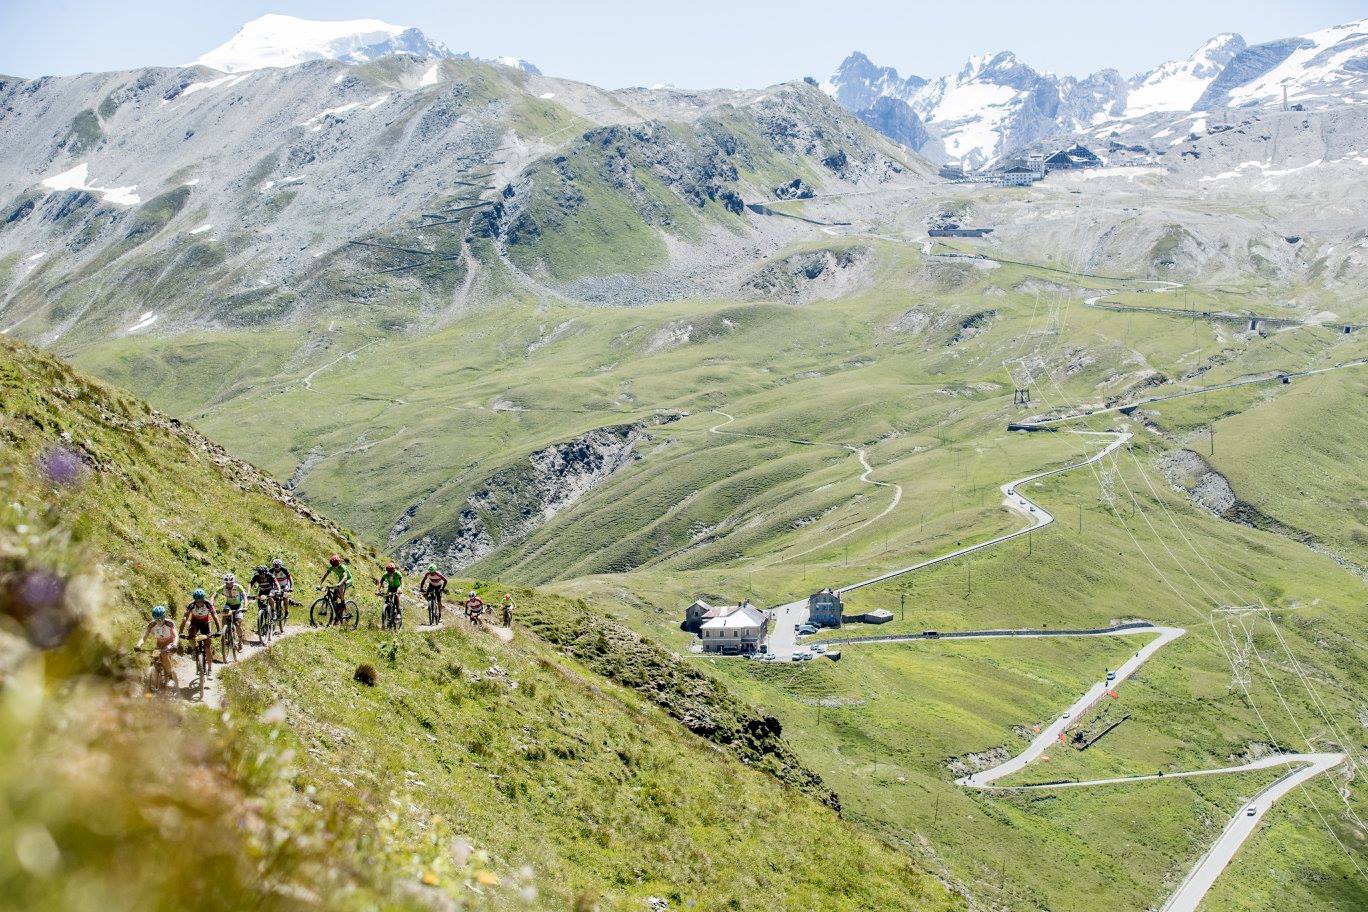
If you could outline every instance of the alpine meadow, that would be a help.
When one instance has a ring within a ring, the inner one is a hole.
[[[1058,75],[1003,51],[973,56],[957,73],[906,75],[858,51],[765,89],[605,88],[542,72],[532,61],[451,50],[437,32],[370,19],[324,21],[268,13],[189,64],[0,79],[0,910],[912,910],[920,912],[1347,912],[1368,908],[1368,485],[1368,19],[1261,42],[1228,31],[1146,71]]]

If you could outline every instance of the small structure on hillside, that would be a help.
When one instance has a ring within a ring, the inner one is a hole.
[[[1044,166],[1046,171],[1075,170],[1101,167],[1102,162],[1093,152],[1080,144],[1076,143],[1071,147],[1057,151],[1044,159]]]
[[[716,609],[717,613],[702,623],[698,631],[704,652],[728,655],[739,655],[764,652],[771,619],[767,613],[747,602],[742,602],[736,606]]]
[[[704,622],[716,616],[721,609],[711,605],[700,598],[686,609],[684,621],[680,627],[689,632],[697,633]]]
[[[1016,165],[996,173],[1000,183],[1011,186],[1026,186],[1030,185],[1040,178],[1040,174],[1025,165]]]
[[[893,620],[894,615],[891,611],[884,609],[874,609],[856,617],[854,619],[864,623],[873,624],[882,624]]]
[[[829,587],[810,595],[808,602],[809,615],[807,620],[815,626],[841,628],[844,604],[839,594]]]
[[[989,227],[967,228],[957,226],[952,224],[946,227],[932,228],[928,229],[928,237],[948,237],[981,238],[992,232],[993,228]]]

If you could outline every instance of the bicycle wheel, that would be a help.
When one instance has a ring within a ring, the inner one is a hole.
[[[263,603],[258,610],[256,631],[260,642],[263,646],[268,645],[274,630],[274,624],[269,603]]]
[[[340,625],[345,628],[349,627],[354,630],[359,627],[360,619],[360,612],[355,601],[351,599],[347,599],[341,617]]]
[[[276,625],[278,634],[284,635],[286,619],[288,615],[288,601],[282,600],[276,603],[274,612]]]
[[[311,605],[309,613],[309,620],[310,626],[315,627],[327,626],[331,618],[330,603],[327,597],[325,596],[319,598]]]

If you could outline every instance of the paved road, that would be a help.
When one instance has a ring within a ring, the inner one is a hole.
[[[1184,628],[1157,626],[1120,625],[1106,630],[1082,631],[970,631],[942,634],[936,639],[1031,637],[1108,636],[1153,633],[1157,635],[1116,670],[1114,680],[1096,682],[1062,714],[1042,729],[1025,750],[997,766],[956,780],[956,785],[988,791],[1018,788],[1035,790],[1091,787],[1241,773],[1282,766],[1297,766],[1246,802],[1241,803],[1212,847],[1199,859],[1159,912],[1193,912],[1244,842],[1253,835],[1264,816],[1276,801],[1303,783],[1340,765],[1347,757],[1341,753],[1274,754],[1242,765],[1198,770],[1019,786],[997,786],[994,782],[1018,772],[1059,746],[1060,736],[1089,709],[1132,676],[1159,650],[1185,634]],[[864,637],[842,641],[842,647],[912,641],[933,642],[937,640],[914,636]]]
[[[1308,764],[1285,775],[1239,808],[1209,851],[1199,860],[1169,899],[1161,908],[1161,912],[1195,912],[1204,896],[1235,855],[1243,842],[1251,836],[1266,813],[1278,799],[1307,780],[1326,772],[1343,762],[1345,755],[1330,753],[1288,755],[1266,759],[1238,769],[1266,767],[1281,763],[1304,762]]]
[[[980,543],[964,547],[924,561],[841,587],[837,591],[842,594],[879,583],[972,553],[992,547],[1029,533],[1054,521],[1053,515],[1039,505],[1030,501],[1016,489],[1038,479],[1060,474],[1098,462],[1131,439],[1133,435],[1128,432],[1087,432],[1075,431],[1074,433],[1114,437],[1113,441],[1097,453],[1085,460],[1059,468],[1037,473],[999,486],[1004,496],[1003,505],[1027,519],[1027,525],[1017,530]]]
[[[1235,773],[1289,764],[1306,764],[1284,776],[1237,809],[1213,847],[1201,857],[1162,908],[1160,912],[1195,912],[1204,896],[1274,802],[1298,785],[1339,765],[1345,758],[1344,754],[1277,754],[1242,766],[1074,782],[1034,785],[1027,788],[1072,788]],[[1134,625],[1087,631],[967,631],[945,634],[936,639],[1134,635],[1153,632],[1154,638],[1117,668],[1112,679],[1095,682],[1019,754],[993,767],[955,780],[962,787],[997,791],[996,781],[1021,771],[1059,743],[1063,733],[1087,711],[1133,675],[1162,648],[1186,634],[1182,627]],[[891,579],[1008,541],[1054,522],[1054,516],[1020,492],[1022,485],[1101,461],[1133,437],[1129,432],[1073,432],[1116,438],[1096,454],[1081,462],[1020,478],[1002,485],[1003,505],[1024,517],[1028,524],[1016,531],[837,589],[842,594]],[[769,639],[769,651],[788,660],[797,646],[794,628],[808,619],[806,600],[781,605],[772,611],[774,626]],[[933,640],[911,636],[851,638],[841,642],[842,647],[919,640],[927,643]],[[1363,360],[1299,374],[1303,376],[1368,362]]]
[[[973,545],[960,548],[920,562],[837,588],[837,592],[842,595],[861,588],[880,583],[1010,541],[1054,522],[1053,515],[1018,492],[1018,487],[1036,480],[1060,474],[1098,462],[1134,436],[1128,432],[1094,432],[1074,431],[1081,434],[1116,438],[1088,459],[1059,468],[1033,474],[1001,485],[1004,506],[1023,517],[1028,522],[1022,528]],[[771,610],[773,622],[771,633],[767,640],[768,650],[782,660],[790,659],[798,645],[794,629],[809,619],[806,599],[781,605]],[[900,500],[901,488],[897,489],[893,503],[874,519],[885,516]],[[868,481],[870,469],[862,451],[857,451],[866,470],[860,479]],[[847,532],[820,543],[821,548],[851,533]],[[724,425],[719,425],[711,431],[724,434],[735,433],[718,430]]]

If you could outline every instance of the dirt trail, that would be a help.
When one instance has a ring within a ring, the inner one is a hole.
[[[239,653],[237,662],[226,665],[221,662],[220,639],[214,639],[215,659],[201,702],[193,657],[188,654],[174,656],[174,666],[180,682],[180,696],[188,702],[199,702],[217,709],[223,706],[223,693],[220,681],[222,671],[231,666],[251,659],[264,652],[281,640],[301,634],[323,630],[309,625],[306,621],[287,624],[284,632],[272,638],[270,644],[263,645],[251,628],[256,614],[249,611],[252,621],[244,617],[244,624],[248,626],[245,643]],[[420,625],[405,628],[418,633],[460,627],[470,632],[472,628],[464,621],[457,618],[457,611],[447,608],[441,625]],[[486,622],[479,629],[485,630],[504,643],[512,642],[515,630]],[[291,617],[298,618],[301,610],[300,606],[292,606]]]

